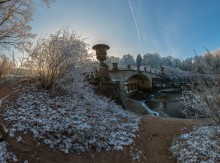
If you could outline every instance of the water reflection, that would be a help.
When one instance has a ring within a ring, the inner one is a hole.
[[[185,118],[186,118],[181,112],[181,111],[184,107],[184,106],[180,101],[181,94],[180,90],[176,89],[163,89],[165,90],[161,90],[152,95],[151,97],[146,100],[146,105],[152,110],[157,112],[161,112],[166,114],[170,117]]]

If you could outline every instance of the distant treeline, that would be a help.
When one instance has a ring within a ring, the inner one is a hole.
[[[199,55],[185,59],[179,58],[175,58],[171,56],[162,57],[160,54],[156,53],[147,53],[143,55],[138,55],[136,56],[139,56],[138,61],[140,61],[140,56],[141,56],[141,64],[142,66],[146,66],[154,68],[158,68],[162,66],[171,68],[178,69],[182,71],[188,71],[198,73],[206,73],[215,72],[215,73],[219,72],[220,68],[220,49],[217,50],[213,52],[208,51],[204,54],[199,56]],[[130,54],[126,54],[122,58],[113,56],[107,57],[106,63],[108,64],[113,63],[115,62],[120,64],[121,65],[137,65],[137,58],[134,58],[134,56]]]

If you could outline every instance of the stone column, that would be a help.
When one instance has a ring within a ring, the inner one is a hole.
[[[102,44],[99,44],[95,45],[91,48],[96,51],[96,58],[100,61],[100,65],[103,64],[104,64],[104,60],[106,60],[107,52],[106,52],[110,47],[108,45]]]
[[[131,65],[127,65],[127,69],[130,70],[131,69]]]
[[[140,71],[140,65],[137,65],[137,71]]]
[[[96,93],[103,95],[112,99],[116,101],[116,103],[120,104],[124,104],[123,103],[121,96],[120,87],[120,82],[113,83],[111,80],[109,73],[109,69],[108,65],[103,62],[106,60],[107,51],[110,47],[108,45],[102,44],[98,44],[92,47],[96,52],[96,56],[100,63],[100,67],[98,71],[96,72],[95,77],[95,89]]]
[[[113,67],[112,70],[114,71],[118,71],[118,63],[112,63]]]
[[[107,59],[106,58],[107,52],[106,52],[110,47],[108,45],[102,44],[97,44],[92,47],[92,49],[96,51],[96,57],[99,61],[100,62],[100,66],[99,70],[96,74],[96,76],[95,81],[104,83],[106,82],[110,82],[111,80],[109,74],[109,69],[108,65],[103,62]]]
[[[165,76],[164,69],[164,67],[162,65],[160,68],[160,76],[163,76],[161,77]]]

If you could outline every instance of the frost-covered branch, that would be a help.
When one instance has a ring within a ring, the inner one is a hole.
[[[31,27],[29,23],[32,19],[35,8],[38,5],[37,2],[41,2],[46,5],[49,6],[55,1],[53,0],[41,0],[43,1],[35,0],[1,0],[0,3],[0,47],[2,48],[6,48],[6,49],[12,46],[16,48],[23,48],[30,45],[29,39],[33,38],[35,35],[30,32],[31,31]]]
[[[89,54],[87,50],[87,44],[85,44],[83,39],[79,36],[73,32],[69,32],[68,29],[62,29],[55,33],[56,34],[52,34],[47,38],[43,38],[38,40],[35,46],[26,52],[30,55],[26,59],[25,66],[31,68],[32,72],[34,72],[35,76],[39,78],[40,83],[43,88],[49,89],[53,89],[54,87],[58,87],[63,89],[68,90],[72,87],[71,83],[74,83],[73,88],[78,82],[79,86],[86,82],[85,79],[87,75],[91,75],[95,70],[97,68],[97,64],[94,62],[93,55]]]
[[[5,76],[9,74],[13,69],[13,65],[14,65],[12,60],[8,57],[5,55],[0,55],[0,78]]]
[[[182,112],[190,118],[210,118],[215,121],[215,122],[220,123],[220,101],[219,76],[215,75],[202,75],[198,76],[194,76],[191,81],[187,86],[183,88],[182,96],[182,100],[183,104],[187,107]]]

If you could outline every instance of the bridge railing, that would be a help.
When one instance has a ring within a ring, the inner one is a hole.
[[[146,66],[140,66],[140,71],[145,71],[149,73],[158,74],[160,74],[160,71],[157,69]],[[128,70],[128,65],[118,65],[118,69],[121,70]],[[131,65],[130,66],[129,70],[135,70],[136,71],[137,70],[137,66]],[[112,70],[113,68],[112,64],[110,65],[109,66],[109,70]]]

